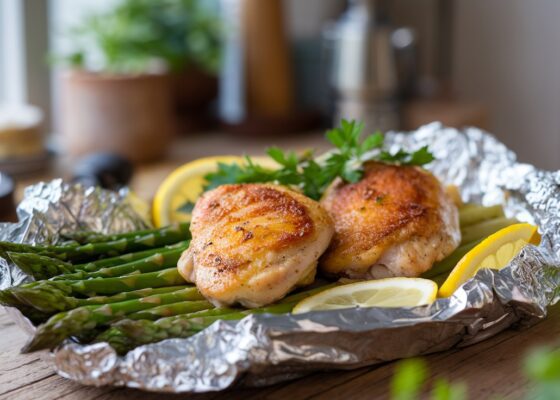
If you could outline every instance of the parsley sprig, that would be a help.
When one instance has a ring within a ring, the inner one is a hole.
[[[363,164],[368,161],[377,161],[402,165],[424,165],[435,159],[426,146],[412,153],[402,150],[392,153],[383,149],[384,143],[384,136],[379,132],[370,135],[361,140],[361,136],[364,126],[362,122],[342,120],[340,127],[330,130],[326,134],[327,140],[334,145],[335,149],[324,156],[317,159],[313,157],[313,152],[307,152],[298,156],[294,151],[286,152],[277,147],[271,147],[266,150],[268,155],[282,167],[275,170],[256,165],[249,157],[245,157],[245,165],[218,163],[218,170],[205,176],[207,183],[203,190],[209,190],[224,184],[241,183],[256,183],[273,182],[283,185],[288,185],[300,188],[304,194],[313,199],[318,200],[331,182],[339,177],[345,181],[353,183],[358,182],[363,174]],[[179,209],[187,211],[193,208],[191,204],[183,206]]]

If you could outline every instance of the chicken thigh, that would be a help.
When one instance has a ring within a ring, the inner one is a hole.
[[[196,203],[193,211],[191,226],[192,240],[190,246],[183,254],[178,264],[179,271],[186,280],[195,283],[202,294],[215,305],[224,306],[238,303],[248,307],[259,307],[279,300],[298,285],[310,284],[314,279],[318,259],[328,246],[334,232],[333,221],[319,203],[285,187],[268,184],[235,184],[221,186],[204,194]]]
[[[321,202],[335,222],[335,235],[328,249],[320,261],[320,267],[327,275],[342,276],[359,279],[393,277],[398,276],[415,277],[430,269],[433,263],[447,257],[460,243],[460,233],[457,208],[440,183],[432,174],[418,167],[391,165],[375,162],[365,164],[364,176],[358,183],[346,183],[337,180],[329,187]]]

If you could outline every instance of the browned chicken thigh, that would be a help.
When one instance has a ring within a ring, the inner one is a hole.
[[[345,183],[336,180],[327,191],[321,202],[335,222],[335,235],[328,249],[321,259],[320,266],[325,273],[332,276],[343,276],[353,278],[378,278],[398,276],[415,277],[429,269],[433,263],[442,259],[448,255],[460,244],[460,233],[457,208],[440,183],[432,174],[418,167],[390,165],[376,162],[366,163],[363,179],[356,183]]]
[[[266,184],[237,184],[221,186],[204,194],[195,204],[191,225],[192,240],[190,246],[183,254],[178,265],[179,271],[185,279],[196,284],[201,293],[210,301],[219,307],[238,303],[248,307],[259,307],[280,299],[297,286],[311,283],[314,278],[319,257],[326,249],[334,232],[333,221],[319,203],[282,186]]]

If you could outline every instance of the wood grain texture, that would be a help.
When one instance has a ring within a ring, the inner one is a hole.
[[[452,350],[427,356],[432,380],[441,377],[457,382],[464,382],[469,386],[469,399],[483,399],[498,396],[509,399],[521,399],[526,392],[528,383],[521,370],[522,360],[529,349],[539,345],[560,346],[560,304],[550,308],[548,318],[531,328],[520,330],[510,329],[488,340],[466,348]],[[162,399],[162,394],[146,393],[132,389],[108,387],[87,387],[65,379],[54,374],[46,362],[37,354],[22,355],[18,352],[26,338],[4,312],[0,310],[0,327],[3,337],[0,341],[0,400],[38,399],[45,400],[63,399],[90,400],[96,399],[111,400],[119,399],[134,400]],[[220,393],[210,393],[198,395],[165,395],[165,398],[174,399],[209,400],[215,399],[250,400],[255,399],[281,400],[320,399],[327,398],[331,400],[374,399],[388,398],[388,391],[394,368],[394,362],[350,371],[335,371],[316,373],[300,379],[263,388],[235,389]]]

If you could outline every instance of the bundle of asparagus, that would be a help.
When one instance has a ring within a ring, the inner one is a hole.
[[[297,302],[329,286],[322,286],[291,295],[276,304],[258,309],[224,308],[217,309],[204,299],[195,287],[185,282],[176,270],[176,265],[181,253],[189,246],[189,224],[179,224],[163,228],[111,235],[83,232],[68,235],[74,242],[70,244],[37,246],[0,242],[0,256],[8,258],[37,281],[0,291],[0,304],[17,308],[37,326],[36,333],[22,351],[31,351],[52,348],[69,338],[76,338],[82,342],[107,341],[120,353],[124,353],[139,345],[176,337],[187,337],[202,330],[217,320],[238,320],[249,314],[290,312]],[[488,235],[517,221],[505,218],[501,206],[487,207],[468,205],[460,209],[460,218],[463,240],[460,247],[446,259],[437,264],[423,276],[441,282],[462,256]]]
[[[307,297],[333,286],[335,284],[329,284],[288,296],[276,304],[266,307],[251,309],[216,308],[202,311],[181,313],[171,316],[155,319],[147,317],[134,318],[134,314],[116,323],[95,338],[95,342],[108,342],[120,355],[138,346],[155,342],[170,338],[185,338],[199,332],[218,320],[239,320],[250,314],[258,314],[263,313],[280,314],[289,313],[297,303]]]
[[[32,246],[23,244],[0,242],[0,254],[8,258],[37,281],[0,291],[0,304],[16,307],[34,323],[38,326],[35,334],[22,351],[32,351],[54,347],[67,338],[75,337],[83,341],[89,341],[97,335],[102,338],[112,331],[111,325],[119,321],[157,321],[164,325],[166,320],[175,316],[196,317],[196,323],[188,331],[192,334],[219,318],[227,319],[241,318],[250,313],[268,312],[277,313],[290,311],[294,303],[283,303],[272,307],[253,310],[231,309],[212,310],[213,318],[200,319],[202,310],[210,310],[215,307],[202,297],[195,287],[186,283],[178,273],[176,267],[178,259],[189,243],[188,223],[163,228],[103,236],[99,234],[79,232],[68,236],[78,243],[46,246]],[[141,339],[129,338],[127,347],[115,345],[121,352],[129,350],[139,344],[157,340],[162,334],[148,338],[143,334]],[[175,336],[170,328],[164,337],[185,336],[186,332]]]

